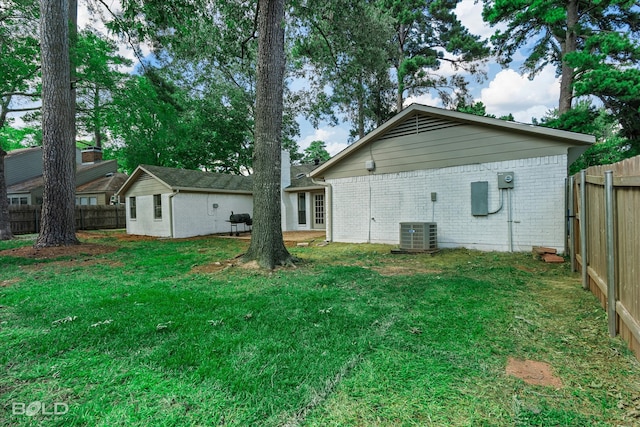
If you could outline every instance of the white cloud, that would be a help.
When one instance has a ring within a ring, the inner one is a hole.
[[[479,101],[483,102],[487,108],[487,112],[499,116],[513,114],[516,121],[530,122],[532,117],[540,118],[548,111],[557,107],[559,92],[559,79],[555,75],[555,67],[549,66],[542,70],[532,81],[525,75],[520,75],[516,71],[509,69],[498,72],[490,83],[488,87],[482,89]]]
[[[405,108],[413,103],[426,105],[436,107],[443,107],[442,101],[439,96],[434,96],[430,93],[414,96],[413,95],[406,97],[404,103]]]
[[[482,16],[483,2],[479,2],[476,0],[461,0],[457,5],[454,11],[461,22],[469,31],[471,34],[478,35],[483,39],[487,39],[495,32],[495,28],[491,28],[487,23],[483,21]]]

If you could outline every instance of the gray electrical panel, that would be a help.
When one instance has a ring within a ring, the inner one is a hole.
[[[498,173],[498,188],[501,189],[510,189],[514,188],[514,173],[512,172],[502,172]]]
[[[488,216],[488,181],[480,181],[478,182],[471,182],[471,211],[472,215],[477,216]]]

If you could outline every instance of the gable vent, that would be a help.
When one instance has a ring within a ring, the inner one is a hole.
[[[448,120],[436,118],[419,114],[415,114],[408,118],[397,126],[386,132],[378,138],[380,140],[406,136],[413,135],[434,130],[460,126],[460,124]]]

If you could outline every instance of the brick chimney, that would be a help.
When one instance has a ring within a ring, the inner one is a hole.
[[[100,147],[89,147],[82,150],[82,164],[89,163],[93,163],[97,162],[102,161],[102,151]]]

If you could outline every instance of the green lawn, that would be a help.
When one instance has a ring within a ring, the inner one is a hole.
[[[114,252],[91,257],[85,255],[41,260],[0,255],[0,361],[4,368],[0,377],[0,425],[121,426],[281,426],[371,426],[422,425],[427,426],[630,426],[640,424],[640,365],[621,340],[608,338],[606,315],[592,295],[581,289],[578,275],[569,272],[568,264],[550,265],[533,259],[530,254],[502,254],[450,249],[431,255],[391,255],[389,246],[336,244],[290,248],[302,261],[297,268],[264,272],[225,264],[246,248],[246,241],[218,238],[180,240],[126,241],[118,239],[118,233],[98,232],[83,241],[118,247]],[[561,388],[528,384],[504,371],[509,358],[548,362],[563,384]],[[0,250],[33,244],[27,240],[0,242]]]

